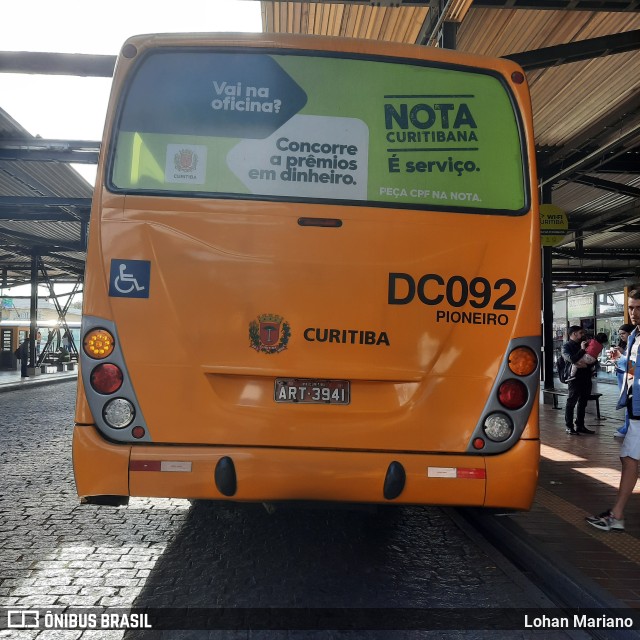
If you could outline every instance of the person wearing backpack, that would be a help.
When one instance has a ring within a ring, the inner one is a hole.
[[[592,434],[596,432],[587,428],[584,423],[586,410],[592,387],[592,378],[594,371],[594,364],[577,370],[574,377],[567,380],[568,388],[568,395],[565,410],[565,420],[566,432],[571,435]],[[562,351],[562,356],[569,367],[575,364],[584,356],[588,341],[584,340],[585,332],[580,326],[574,325],[568,328],[568,341],[563,344]],[[574,425],[574,411],[576,413]]]
[[[30,377],[28,375],[28,364],[30,345],[30,339],[28,334],[24,340],[15,351],[15,354],[18,359],[20,359],[21,365],[21,377],[24,378]]]
[[[564,359],[561,354],[556,360],[556,368],[558,375],[559,381],[564,384],[566,384],[568,380],[568,373],[571,367]]]

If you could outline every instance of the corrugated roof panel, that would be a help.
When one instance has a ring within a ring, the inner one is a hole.
[[[45,247],[55,251],[59,247],[79,243],[81,236],[81,222],[50,221],[38,220],[35,215],[35,220],[20,220],[0,219],[0,237],[3,247],[0,251],[0,263],[6,266],[2,282],[2,286],[28,281],[31,264],[30,250],[32,246]],[[56,197],[91,198],[93,187],[71,167],[64,163],[28,161],[0,161],[0,195],[5,196],[28,197]],[[43,259],[50,277],[69,279],[71,273],[77,273],[85,257],[84,251],[68,253],[75,258],[74,266],[66,265],[54,256],[44,255]],[[0,139],[33,138],[30,134],[0,108]]]
[[[567,211],[573,211],[575,209],[584,207],[593,201],[594,197],[601,193],[600,191],[597,192],[591,187],[572,182],[568,182],[553,190],[552,195],[552,200],[554,204]]]
[[[18,234],[40,239],[40,244],[55,244],[59,242],[65,243],[78,242],[80,238],[80,223],[60,221],[52,222],[44,221],[2,220],[2,231],[7,234],[14,232]]]
[[[3,195],[56,196],[90,198],[93,192],[93,187],[81,176],[74,169],[63,163],[50,163],[27,161],[0,161],[0,178],[7,187],[1,191]],[[30,185],[26,190],[23,185]]]
[[[538,145],[561,147],[592,126],[640,91],[640,51],[568,64],[548,69],[535,80],[531,86],[536,141]],[[588,100],[583,99],[585,95],[589,96]],[[544,75],[544,82],[540,81]]]
[[[603,212],[629,207],[635,201],[631,197],[585,185],[581,185],[574,183],[569,183],[553,191],[553,203],[566,210],[570,211],[574,224],[581,225],[588,222],[589,218]]]
[[[468,52],[498,57],[514,53],[538,49],[636,29],[640,28],[640,15],[634,12],[567,11],[510,9],[488,9],[471,7],[464,21],[460,25],[457,36],[457,49]]]
[[[40,195],[44,196],[91,197],[93,188],[83,177],[67,164],[51,162],[17,161],[0,161],[0,194],[7,196],[33,196]],[[8,114],[0,108],[0,139],[35,139]]]
[[[408,43],[415,43],[429,10],[427,7],[406,6],[402,7],[379,7],[371,5],[351,5],[338,3],[281,2],[262,2],[263,27],[265,32],[294,33],[372,39]]]
[[[630,97],[640,92],[640,50],[528,72],[533,106],[536,143],[540,146],[561,147],[600,120]],[[640,28],[640,15],[632,12],[620,13],[573,11],[550,11],[483,9],[472,9],[458,31],[458,48],[468,52],[497,56],[526,51],[628,31]]]
[[[638,250],[640,246],[640,233],[631,233],[627,231],[611,231],[590,236],[584,240],[584,248],[615,249],[634,249]]]

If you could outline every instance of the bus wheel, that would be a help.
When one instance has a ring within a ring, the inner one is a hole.
[[[87,504],[109,506],[126,506],[129,502],[129,496],[109,495],[101,495],[97,496],[89,496],[81,498],[81,504]]]

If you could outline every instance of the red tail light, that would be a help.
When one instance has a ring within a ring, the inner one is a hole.
[[[99,365],[92,370],[90,377],[90,382],[93,389],[97,392],[103,394],[110,394],[114,393],[121,387],[123,380],[123,374],[119,367],[113,364],[107,363]]]
[[[522,407],[526,404],[528,398],[528,394],[526,386],[521,381],[512,379],[506,381],[501,384],[498,390],[498,398],[500,403],[507,409],[518,409]]]

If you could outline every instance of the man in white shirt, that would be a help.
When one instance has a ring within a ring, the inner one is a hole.
[[[621,388],[621,394],[616,408],[627,408],[629,415],[629,427],[620,451],[622,469],[620,482],[615,504],[612,508],[597,516],[586,517],[587,522],[596,528],[606,531],[624,531],[624,509],[635,487],[637,481],[640,456],[640,370],[636,376],[636,369],[635,365],[640,343],[640,288],[629,291],[628,300],[629,319],[635,328],[628,340],[626,354],[622,354],[618,351],[614,351],[611,355],[614,360],[619,360],[619,366],[624,369],[626,377],[625,383]]]

